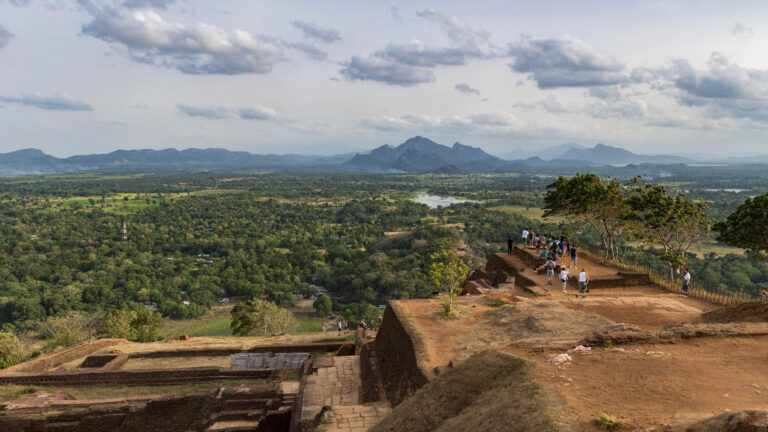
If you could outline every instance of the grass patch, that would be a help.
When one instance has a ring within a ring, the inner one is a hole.
[[[512,214],[520,215],[532,220],[551,223],[557,223],[562,222],[565,218],[554,216],[547,218],[543,218],[543,209],[536,207],[532,207],[508,205],[501,206],[489,207],[488,210],[494,210]]]
[[[508,304],[510,303],[506,300],[502,298],[495,298],[487,297],[484,301],[484,302],[487,306],[494,307],[500,307]]]
[[[315,339],[311,339],[305,343],[328,343],[339,342],[354,341],[356,338],[356,334],[345,335],[347,336],[335,337],[331,337]]]
[[[629,429],[630,425],[628,421],[624,419],[602,412],[596,422],[603,430],[614,430]]]
[[[230,314],[231,306],[214,306],[200,318],[184,320],[166,320],[164,334],[166,338],[175,338],[181,335],[186,334],[193,337],[209,337],[232,336],[230,325],[231,319]]]

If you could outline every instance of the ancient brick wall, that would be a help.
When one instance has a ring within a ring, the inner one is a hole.
[[[389,302],[384,314],[383,321],[374,343],[377,365],[387,398],[394,405],[398,404],[429,381],[421,369],[418,362],[418,356],[426,353],[424,344],[419,335],[407,321],[407,313],[398,306],[396,302]]]

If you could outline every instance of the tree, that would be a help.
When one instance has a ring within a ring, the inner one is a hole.
[[[694,244],[708,240],[710,223],[707,213],[707,205],[702,202],[693,202],[688,200],[681,194],[674,196],[668,194],[665,187],[660,185],[652,185],[636,179],[629,184],[630,190],[627,202],[632,211],[627,218],[630,227],[635,237],[650,245],[659,245],[664,249],[660,259],[669,265],[670,275],[674,279],[674,270],[686,266],[685,257],[688,251]]]
[[[430,255],[431,262],[428,269],[428,275],[429,279],[440,291],[446,295],[446,302],[444,306],[444,315],[449,316],[453,315],[453,299],[459,292],[462,284],[466,278],[469,272],[469,268],[465,262],[453,252],[443,249]]]
[[[131,323],[136,316],[135,311],[119,310],[106,314],[102,319],[99,326],[99,336],[106,338],[117,338],[131,340],[136,340],[136,334],[135,330],[131,325]]]
[[[25,347],[13,333],[7,332],[0,332],[0,369],[3,369],[24,361],[27,357],[27,351]]]
[[[748,199],[723,221],[715,225],[714,229],[719,232],[718,240],[732,246],[743,248],[751,252],[757,259],[764,260],[768,257],[768,194],[763,194],[752,199]]]
[[[140,308],[135,312],[135,316],[131,321],[130,325],[135,333],[135,341],[140,342],[150,342],[162,339],[162,331],[164,324],[163,318],[154,314],[149,310],[145,308]]]
[[[63,347],[70,347],[91,339],[95,336],[97,324],[97,322],[93,315],[89,315],[82,313],[73,313],[69,315],[60,317],[49,317],[45,323],[45,333],[50,339],[48,343],[50,348]]]
[[[547,186],[547,190],[544,200],[544,217],[555,216],[563,216],[571,221],[592,227],[600,238],[606,255],[613,259],[618,259],[619,242],[625,228],[625,220],[629,211],[624,194],[622,184],[614,179],[604,183],[596,174],[577,174],[571,178],[560,177],[554,182]]]
[[[296,325],[295,319],[290,311],[279,307],[273,303],[259,299],[253,299],[238,304],[231,310],[231,327],[233,334],[243,336],[255,333],[259,335],[268,336],[284,334]]]
[[[318,316],[323,317],[327,317],[332,311],[332,304],[331,300],[329,296],[325,294],[320,294],[313,304],[314,307]]]

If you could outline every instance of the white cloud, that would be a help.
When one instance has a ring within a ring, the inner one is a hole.
[[[8,44],[9,41],[13,38],[13,34],[7,29],[1,25],[0,26],[0,48],[1,48]]]
[[[369,80],[379,82],[390,85],[395,85],[407,87],[419,84],[431,82],[435,80],[434,74],[427,69],[414,67],[391,61],[384,60],[379,58],[363,56],[353,56],[349,61],[345,62],[340,72],[342,76],[351,81],[362,80]]]
[[[0,101],[7,103],[23,105],[46,110],[57,111],[93,111],[93,107],[84,101],[77,100],[64,93],[57,94],[53,96],[44,96],[38,93],[16,97],[8,96],[0,96]]]
[[[481,94],[479,90],[465,83],[457,83],[454,87],[455,90],[462,93],[467,94],[474,94],[479,96]]]
[[[740,37],[747,39],[754,36],[754,30],[751,28],[746,26],[741,23],[737,22],[732,25],[730,29],[731,33],[735,36]]]
[[[232,108],[221,106],[190,105],[184,104],[177,104],[176,107],[179,112],[190,117],[199,117],[211,120],[215,120],[233,118],[239,118],[247,120],[273,120],[277,119],[277,114],[274,109],[256,105],[248,107]]]
[[[275,63],[282,59],[282,52],[278,44],[266,37],[239,30],[228,33],[217,27],[203,23],[190,26],[165,21],[160,15],[151,10],[137,10],[100,6],[89,0],[80,0],[85,8],[92,16],[92,20],[83,26],[83,33],[113,44],[118,44],[126,49],[129,56],[137,61],[175,69],[187,74],[224,74],[229,75],[255,73],[263,74],[271,71]]]
[[[529,73],[536,82],[539,88],[576,87],[586,87],[618,84],[627,81],[624,65],[613,57],[599,51],[583,41],[566,35],[562,38],[536,39],[523,35],[519,40],[509,45],[508,54],[514,57],[514,61],[509,65],[513,71],[521,73]]]
[[[338,30],[321,26],[317,24],[300,20],[295,20],[291,23],[303,33],[304,37],[315,39],[327,43],[335,42],[341,40],[341,36]]]

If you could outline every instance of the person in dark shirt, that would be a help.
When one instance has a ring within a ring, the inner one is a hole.
[[[574,266],[572,267],[576,267],[577,263],[577,249],[575,245],[571,245],[570,250],[570,258],[569,267]]]
[[[508,254],[512,254],[512,251],[514,247],[514,241],[511,235],[509,235],[507,240],[508,252]]]

